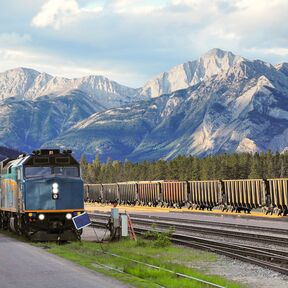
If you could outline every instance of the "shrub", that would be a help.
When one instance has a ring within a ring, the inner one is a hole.
[[[171,239],[173,232],[174,234],[175,229],[174,227],[170,227],[168,231],[166,232],[157,231],[156,229],[156,225],[154,224],[151,226],[152,228],[153,229],[144,233],[144,237],[145,239],[149,239],[153,241],[153,246],[156,247],[166,247],[170,245],[171,245]]]

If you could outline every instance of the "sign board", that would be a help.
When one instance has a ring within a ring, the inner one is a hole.
[[[85,212],[81,214],[72,218],[74,225],[77,230],[79,230],[85,227],[90,225],[91,223],[91,222],[87,213]]]

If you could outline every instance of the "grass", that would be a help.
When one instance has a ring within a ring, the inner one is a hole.
[[[213,275],[208,275],[204,272],[191,266],[197,266],[197,262],[209,262],[216,261],[217,257],[215,254],[182,247],[170,246],[160,247],[153,245],[153,241],[145,240],[140,238],[138,241],[124,240],[118,242],[106,243],[96,243],[83,241],[81,242],[75,242],[63,245],[58,245],[54,243],[39,243],[35,245],[48,249],[52,253],[77,263],[90,269],[118,279],[135,287],[146,287],[152,288],[165,287],[170,288],[201,287],[212,287],[193,280],[181,278],[169,272],[152,268],[129,260],[131,259],[164,268],[195,277],[220,285],[227,287],[236,288],[245,287],[238,283],[230,281],[219,276]],[[123,257],[115,257],[111,255],[112,252]]]

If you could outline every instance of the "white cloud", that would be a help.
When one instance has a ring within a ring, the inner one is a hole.
[[[51,26],[55,29],[59,29],[60,27],[73,21],[78,16],[82,13],[100,13],[103,9],[101,6],[89,5],[80,8],[76,0],[48,0],[41,8],[40,12],[32,19],[32,25],[36,27],[47,27]]]
[[[41,72],[45,72],[54,76],[60,76],[69,78],[82,77],[89,75],[102,75],[110,79],[132,87],[136,87],[133,82],[127,83],[127,79],[133,79],[137,73],[137,71],[133,71],[128,67],[112,67],[105,61],[94,63],[88,60],[86,61],[80,61],[76,59],[73,61],[65,59],[56,55],[50,54],[44,51],[41,52],[33,50],[30,48],[22,48],[17,49],[17,48],[10,49],[6,48],[0,48],[0,73],[6,70],[13,69],[17,67],[25,67],[34,69]],[[139,80],[144,81],[144,77]]]
[[[59,71],[64,75],[77,76],[86,72],[101,73],[108,77],[132,86],[140,86],[147,80],[155,75],[183,62],[195,59],[213,47],[218,47],[235,53],[250,59],[258,58],[273,63],[287,61],[288,31],[287,13],[288,9],[288,0],[282,0],[149,0],[10,0],[0,14],[3,23],[0,28],[0,49],[9,48],[9,61],[12,67],[12,58],[15,57],[14,66],[24,65],[37,68],[45,67],[52,73]],[[10,51],[17,49],[24,52],[23,59]],[[43,55],[35,60],[32,53],[39,55],[38,51],[42,51]],[[8,61],[0,57],[1,68]],[[53,70],[52,65],[59,65],[61,69],[57,67]],[[34,29],[39,28],[51,28],[49,29]]]
[[[169,0],[160,0],[156,1],[150,0],[115,0],[116,1],[111,1],[107,4],[106,8],[112,10],[114,13],[119,14],[148,14],[164,8],[169,4]]]
[[[251,48],[245,49],[245,51],[250,52],[261,54],[271,55],[272,54],[278,56],[287,56],[288,58],[288,48],[284,47],[280,47],[264,48],[258,48],[255,47]]]
[[[42,7],[40,11],[32,20],[32,25],[36,27],[46,27],[51,26],[57,29],[66,22],[72,20],[74,16],[79,13],[79,8],[78,4],[76,0],[48,0]]]
[[[32,41],[30,40],[32,40],[30,35],[28,34],[9,33],[4,33],[0,34],[0,45],[5,47],[9,47],[27,43]]]

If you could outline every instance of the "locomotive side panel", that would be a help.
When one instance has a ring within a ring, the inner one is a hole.
[[[1,206],[0,206],[2,210],[9,211],[17,212],[18,208],[19,208],[18,203],[18,187],[16,177],[16,169],[14,168],[10,168],[7,174],[2,174],[1,179],[1,196],[0,200]]]

